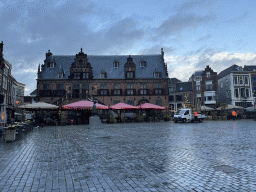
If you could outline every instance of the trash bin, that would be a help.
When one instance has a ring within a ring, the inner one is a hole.
[[[5,129],[5,140],[6,142],[11,141],[13,142],[16,138],[16,127],[8,127],[3,129]]]

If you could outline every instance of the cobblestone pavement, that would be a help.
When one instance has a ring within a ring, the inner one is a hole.
[[[146,123],[106,124],[98,129],[88,129],[88,125],[70,126],[63,126],[36,128],[20,139],[12,143],[6,143],[0,140],[0,191],[57,191],[61,192],[70,191],[187,191],[256,191],[256,122],[252,120],[241,120],[239,121],[208,121],[201,123],[184,123],[162,122]]]

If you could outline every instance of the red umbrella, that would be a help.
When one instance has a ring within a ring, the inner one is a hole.
[[[138,106],[137,105],[137,109],[142,109],[142,110],[146,109],[159,110],[165,110],[165,107],[163,107],[149,103],[145,103],[143,104],[142,104]]]
[[[110,106],[110,109],[116,110],[125,109],[137,109],[137,107],[124,103],[117,103],[117,104]]]
[[[92,108],[94,103],[90,101],[88,101],[82,100],[84,101],[80,101],[69,104],[62,106],[62,109],[90,109]],[[96,109],[108,109],[108,106],[107,106],[100,104],[96,103]]]

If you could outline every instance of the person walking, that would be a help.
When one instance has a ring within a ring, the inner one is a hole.
[[[236,120],[236,115],[237,117],[236,111],[232,111],[232,114],[233,120]]]
[[[195,111],[193,112],[195,120],[196,122],[197,120],[197,112]]]

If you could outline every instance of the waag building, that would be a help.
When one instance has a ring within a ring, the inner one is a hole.
[[[150,55],[89,55],[85,54],[82,49],[77,55],[53,55],[49,49],[43,64],[38,66],[37,91],[37,101],[41,101],[58,105],[63,105],[74,102],[93,98],[98,100],[99,103],[109,106],[121,102],[136,106],[143,102],[147,102],[161,106],[166,107],[168,106],[168,78],[167,65],[164,61],[164,53],[162,48],[160,54]]]

